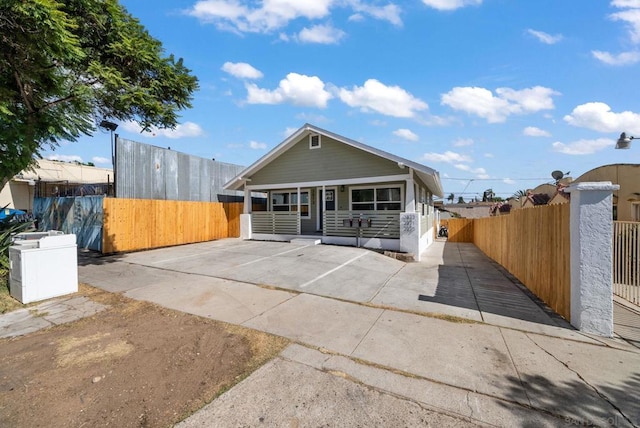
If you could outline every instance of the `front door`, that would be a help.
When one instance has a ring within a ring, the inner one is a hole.
[[[323,219],[325,210],[330,211],[334,211],[336,204],[336,188],[325,188],[325,197],[324,204],[322,203],[317,204],[318,206],[317,227],[317,231],[323,231]],[[317,200],[322,202],[322,188],[317,188]]]

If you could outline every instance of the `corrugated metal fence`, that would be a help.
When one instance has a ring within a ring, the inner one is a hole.
[[[239,174],[245,167],[194,156],[163,148],[140,143],[125,139],[118,138],[116,142],[116,197],[121,198],[215,202],[228,202],[243,195],[235,191],[228,191],[223,189],[224,184]]]

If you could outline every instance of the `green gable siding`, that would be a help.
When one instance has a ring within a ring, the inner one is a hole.
[[[356,178],[402,174],[407,172],[398,167],[396,162],[368,153],[348,145],[338,142],[323,135],[320,148],[310,149],[308,136],[304,137],[297,143],[267,165],[250,177],[252,186],[256,185],[315,181]]]

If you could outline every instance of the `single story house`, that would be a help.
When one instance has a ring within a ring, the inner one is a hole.
[[[241,239],[288,241],[295,238],[312,238],[327,244],[350,245],[412,253],[417,260],[435,236],[433,196],[443,197],[443,192],[438,172],[428,167],[306,123],[281,143],[226,184],[224,188],[228,190],[244,191],[244,212],[241,216]],[[264,211],[255,211],[250,198],[252,191],[267,194],[267,204]]]

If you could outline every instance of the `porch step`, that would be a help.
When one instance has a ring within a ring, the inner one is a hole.
[[[290,240],[290,243],[293,244],[302,246],[317,245],[321,244],[321,239],[300,238],[295,238]]]

